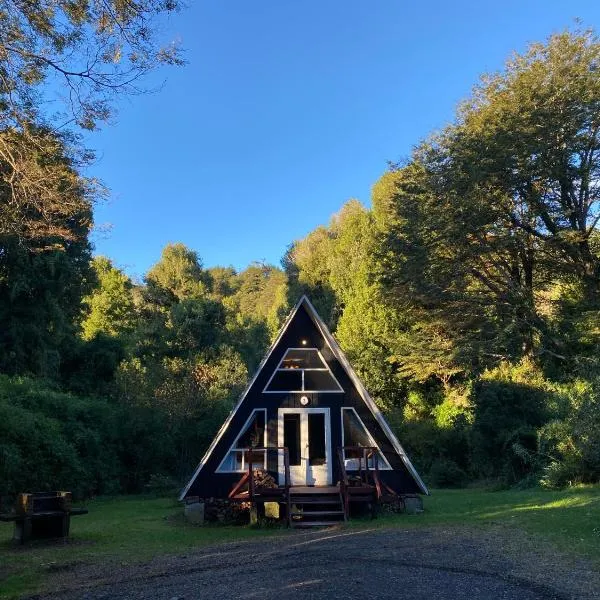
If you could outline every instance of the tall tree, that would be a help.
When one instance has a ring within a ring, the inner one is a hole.
[[[551,290],[560,282],[581,281],[590,307],[598,306],[600,258],[593,244],[600,215],[596,182],[600,166],[598,131],[600,115],[600,87],[597,75],[600,45],[592,32],[553,35],[545,45],[534,44],[527,53],[510,60],[504,72],[486,77],[460,109],[457,122],[418,147],[408,164],[397,169],[387,198],[374,207],[383,231],[380,253],[381,280],[391,297],[408,300],[428,335],[433,324],[444,339],[463,341],[452,345],[457,363],[468,369],[501,358],[513,359],[526,354],[562,356],[564,352],[549,323]]]
[[[29,181],[18,174],[0,156],[0,167],[3,176],[0,182],[0,202],[3,216],[9,212],[13,229],[0,231],[0,371],[11,373],[27,372],[49,376],[56,375],[60,366],[61,350],[75,336],[80,315],[80,299],[93,282],[93,273],[90,268],[90,247],[88,236],[92,221],[91,193],[86,181],[78,175],[68,148],[59,137],[46,130],[39,129],[35,135],[39,143],[35,148],[24,144],[23,160],[27,161],[31,168],[47,174],[43,188],[28,188]],[[19,206],[13,204],[12,186],[23,187],[31,201]],[[23,245],[20,233],[21,228],[35,230],[39,225],[40,233]],[[49,215],[53,211],[54,201],[63,207],[52,214],[52,228],[47,227]],[[0,132],[0,139],[21,137],[15,132]],[[39,197],[47,200],[38,203]]]

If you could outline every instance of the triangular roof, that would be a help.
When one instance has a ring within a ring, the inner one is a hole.
[[[278,334],[256,371],[254,376],[247,386],[212,442],[186,486],[182,491],[179,497],[180,501],[184,499],[190,488],[229,426],[234,416],[240,408],[266,363],[277,346],[300,308],[303,306],[314,324],[323,336],[333,354],[347,374],[361,397],[383,430],[396,452],[423,493],[429,495],[429,491],[408,457],[399,441],[389,426],[383,415],[360,380],[337,342],[306,295],[303,295],[287,317]]]

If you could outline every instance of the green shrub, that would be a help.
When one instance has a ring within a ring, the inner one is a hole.
[[[429,472],[428,478],[431,484],[435,487],[461,487],[467,482],[468,478],[467,474],[457,463],[450,459],[444,458],[439,458],[434,460]]]

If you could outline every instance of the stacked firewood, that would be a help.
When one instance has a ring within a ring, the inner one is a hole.
[[[224,524],[245,524],[249,522],[249,516],[250,502],[232,502],[231,500],[218,498],[206,498],[204,501],[205,505],[204,514],[204,518],[206,522],[216,522]]]
[[[278,485],[273,477],[267,471],[260,469],[254,469],[253,474],[254,486],[257,488],[277,488]]]

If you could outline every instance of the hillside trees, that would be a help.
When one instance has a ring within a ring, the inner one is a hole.
[[[135,309],[132,283],[125,273],[113,266],[112,262],[106,257],[99,256],[92,259],[92,267],[95,273],[96,281],[96,286],[92,293],[83,298],[83,303],[87,310],[87,314],[82,324],[82,337],[89,341],[99,334],[104,334],[110,337],[117,338],[131,333],[135,325]]]
[[[598,311],[599,257],[593,245],[599,211],[596,181],[600,163],[598,134],[600,98],[597,71],[600,45],[591,33],[563,34],[551,37],[547,45],[534,45],[526,54],[509,61],[505,72],[485,78],[459,112],[457,122],[419,147],[407,165],[397,168],[391,193],[374,207],[383,232],[379,256],[381,280],[390,297],[408,299],[416,310],[422,310],[429,329],[437,321],[443,336],[452,340],[457,352],[451,363],[458,369],[481,369],[499,359],[515,360],[527,355],[546,356],[559,360],[566,359],[562,341],[555,334],[552,320],[562,301],[556,297],[558,286],[581,286],[587,310]]]
[[[565,420],[565,404],[577,411],[597,405],[580,402],[556,380],[580,386],[577,376],[593,381],[598,377],[599,320],[600,316],[597,229],[599,215],[597,182],[600,159],[598,140],[600,98],[597,73],[600,44],[590,31],[558,34],[509,61],[504,72],[485,77],[460,109],[455,123],[420,144],[407,162],[397,166],[382,178],[374,190],[373,212],[376,225],[373,267],[387,306],[402,316],[407,327],[404,343],[392,349],[400,371],[413,381],[437,382],[443,401],[423,413],[424,422],[433,420],[443,429],[451,425],[455,441],[465,430],[455,424],[468,423],[468,462],[445,456],[429,458],[429,463],[458,466],[472,475],[502,476],[513,482],[548,462],[548,444],[535,436],[549,420],[583,450],[583,438],[573,432],[577,418]],[[589,462],[568,468],[571,477],[590,480]],[[566,439],[554,443],[555,455],[568,455]],[[444,413],[455,415],[445,425]],[[517,381],[513,373],[526,373]],[[556,467],[557,478],[566,476]]]

